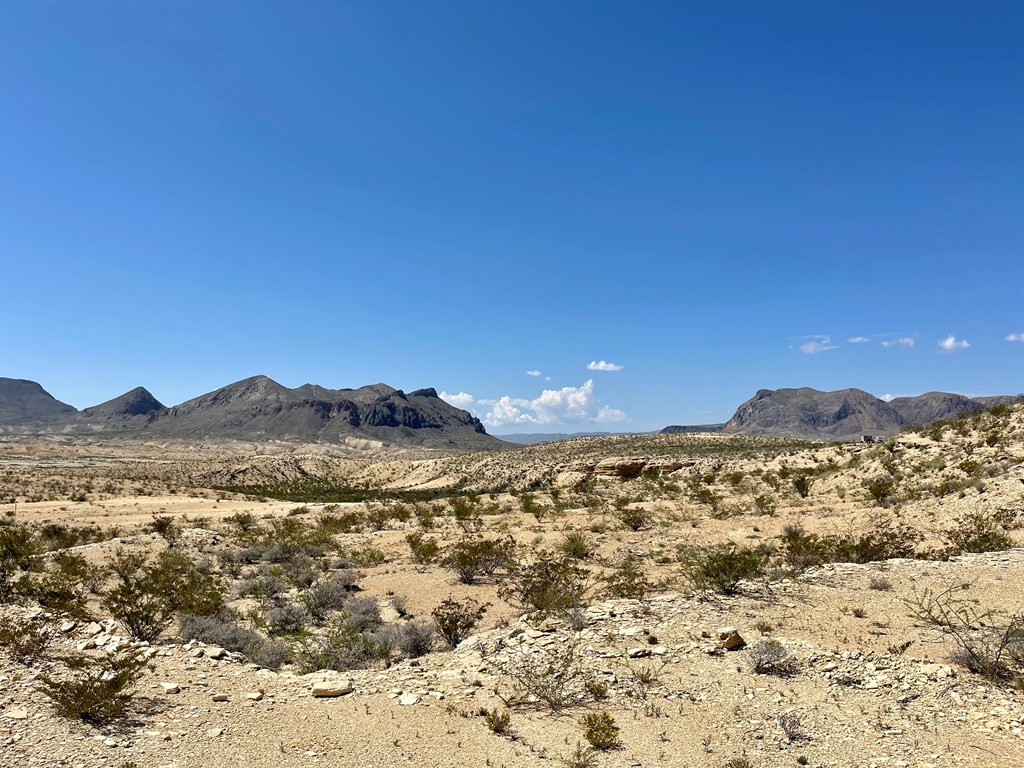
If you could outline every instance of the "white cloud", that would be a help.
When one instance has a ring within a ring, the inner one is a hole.
[[[526,371],[526,375],[533,377],[540,377],[542,374],[542,372],[534,369],[535,370],[530,370]]]
[[[441,399],[458,408],[468,410],[474,404],[475,400],[473,396],[469,393],[462,391],[455,394],[450,394],[444,391],[438,395]]]
[[[1019,333],[1012,333],[1006,336],[1005,340],[1009,342],[1024,342],[1024,332]]]
[[[886,348],[897,348],[895,347],[911,348],[915,346],[915,340],[910,337],[898,337],[900,338],[884,340],[880,344]]]
[[[622,370],[624,366],[614,363],[601,360],[599,361],[592,361],[587,365],[587,369],[594,371],[616,372]]]
[[[848,343],[857,344],[862,343],[866,343],[870,341],[870,338],[865,336],[855,336],[847,339]]]
[[[804,336],[807,341],[799,345],[799,350],[806,354],[815,354],[837,348],[837,346],[833,345],[829,336],[825,335]]]
[[[498,427],[517,424],[604,423],[623,421],[628,417],[623,411],[601,404],[594,394],[593,380],[589,380],[579,387],[565,387],[558,389],[543,390],[540,396],[532,399],[516,398],[506,395],[496,399],[476,399],[468,393],[462,392],[453,395],[443,392],[439,396],[451,404],[470,411],[482,419],[488,427]]]
[[[953,352],[964,349],[969,348],[971,344],[966,340],[959,340],[952,334],[939,342],[938,345],[941,350],[945,352]]]

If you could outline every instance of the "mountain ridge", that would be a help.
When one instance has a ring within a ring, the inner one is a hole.
[[[30,435],[102,435],[113,438],[201,441],[264,441],[345,443],[354,438],[407,446],[454,449],[504,448],[505,442],[488,434],[478,418],[441,400],[433,388],[418,389],[408,394],[383,383],[352,389],[330,389],[310,383],[291,389],[262,374],[241,380],[167,408],[141,386],[115,398],[80,411],[51,397],[39,384],[25,380],[0,379],[0,432]]]

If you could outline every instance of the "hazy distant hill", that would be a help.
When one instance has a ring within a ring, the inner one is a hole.
[[[498,435],[500,439],[510,443],[528,445],[566,440],[579,437],[611,436],[636,433],[591,432],[577,432],[575,433],[517,433]]]
[[[1016,399],[1007,395],[972,399],[958,394],[932,392],[914,397],[897,398],[888,403],[858,388],[824,392],[809,388],[797,389],[759,390],[754,397],[739,406],[733,417],[720,430],[724,432],[750,434],[818,438],[846,438],[864,434],[889,436],[908,426],[926,425],[938,420],[948,419]],[[696,431],[697,427],[666,427],[663,432]]]
[[[461,449],[499,448],[506,444],[487,434],[480,420],[440,399],[434,389],[422,389],[407,394],[382,383],[356,389],[333,390],[310,384],[290,389],[264,376],[256,375],[167,409],[142,386],[100,405],[79,411],[54,399],[36,383],[0,378],[0,431],[46,434],[84,434],[132,439],[157,439],[213,442],[232,440],[342,443],[348,437],[367,438],[400,445]]]

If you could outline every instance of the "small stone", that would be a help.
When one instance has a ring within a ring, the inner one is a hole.
[[[14,720],[23,720],[27,719],[28,715],[27,711],[24,709],[18,708],[20,709],[11,709],[4,712],[4,717]]]
[[[212,701],[217,702],[226,702],[230,700],[229,695],[225,693],[215,693],[212,697]]]
[[[211,647],[206,650],[206,656],[211,659],[217,660],[221,659],[225,656],[226,652],[223,648],[217,647]]]
[[[729,651],[738,650],[746,646],[746,642],[735,627],[729,626],[719,628],[718,633],[719,646]]]
[[[164,682],[160,684],[162,689],[165,694],[171,695],[180,693],[181,689],[179,684],[170,682]]]
[[[60,632],[64,633],[68,633],[75,629],[77,622],[73,620],[65,620],[60,626]]]
[[[643,647],[634,647],[627,650],[628,657],[632,659],[649,657],[652,653],[651,649]]]
[[[219,737],[224,733],[224,729],[219,727],[215,727],[208,730],[207,735],[211,737]]]
[[[412,706],[416,704],[420,701],[420,698],[414,694],[410,693],[406,693],[399,697],[398,700],[399,705],[404,706]]]
[[[264,697],[263,692],[251,692],[246,694],[246,699],[253,701],[261,701]]]

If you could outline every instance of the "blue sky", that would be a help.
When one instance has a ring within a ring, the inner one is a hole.
[[[336,388],[382,381],[407,390],[430,385],[481,414],[492,431],[641,430],[723,420],[759,387],[860,387],[880,395],[942,390],[982,394],[1024,391],[1024,5],[1018,2],[386,2],[25,2],[0,4],[0,375],[35,379],[62,400],[83,408],[142,384],[169,405],[258,372],[293,387],[309,381]]]

